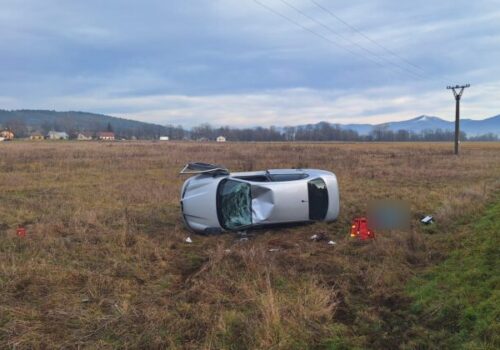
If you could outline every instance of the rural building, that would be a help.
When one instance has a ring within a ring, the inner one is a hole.
[[[53,140],[67,140],[69,139],[69,135],[65,132],[50,131],[47,136],[48,139]]]
[[[169,137],[167,136],[160,136],[159,139],[161,141],[169,141]]]
[[[44,135],[41,133],[37,132],[30,134],[30,140],[37,141],[45,140],[44,139]]]
[[[99,140],[106,141],[113,141],[115,140],[115,136],[113,132],[99,132],[98,135],[97,134]]]
[[[80,141],[88,141],[93,139],[93,134],[89,132],[82,132],[78,133],[76,138]]]
[[[216,141],[219,142],[226,142],[226,138],[224,136],[220,136],[218,137],[217,137]]]
[[[13,140],[15,136],[13,132],[9,130],[2,130],[4,131],[0,131],[0,138],[4,139],[2,140],[5,141],[9,141]]]

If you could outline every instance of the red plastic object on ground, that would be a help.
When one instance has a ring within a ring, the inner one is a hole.
[[[375,234],[369,227],[367,218],[363,217],[359,217],[361,218],[355,218],[353,221],[351,228],[351,237],[355,237],[361,239],[359,240],[364,240],[371,239],[375,238]]]
[[[17,236],[23,238],[26,236],[26,229],[23,227],[18,227],[16,231]]]

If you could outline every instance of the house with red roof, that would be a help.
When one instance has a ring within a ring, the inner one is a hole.
[[[97,135],[98,139],[102,141],[113,141],[115,140],[115,136],[113,132],[99,132]]]

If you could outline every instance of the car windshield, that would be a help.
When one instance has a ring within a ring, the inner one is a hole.
[[[251,225],[252,221],[251,198],[251,187],[248,183],[227,179],[222,181],[219,185],[217,193],[217,208],[219,220],[222,227],[230,230],[237,229],[241,227]]]
[[[317,178],[308,182],[309,209],[309,216],[310,220],[324,220],[326,216],[328,209],[328,195],[327,188],[325,182],[321,178]]]

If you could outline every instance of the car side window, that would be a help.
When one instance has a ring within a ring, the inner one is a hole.
[[[326,216],[328,209],[328,193],[326,184],[323,179],[319,178],[312,180],[308,182],[308,188],[309,210],[309,216],[310,220],[324,220]]]

